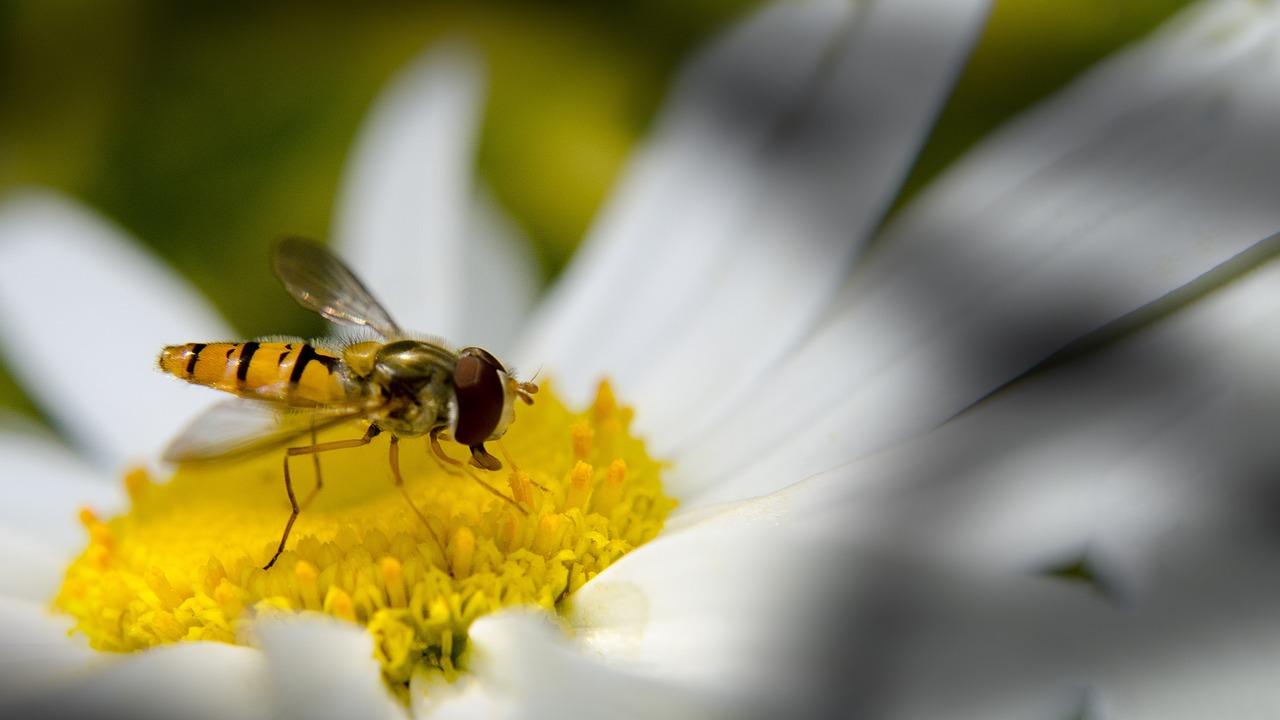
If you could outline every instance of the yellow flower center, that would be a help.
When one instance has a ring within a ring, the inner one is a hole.
[[[236,642],[254,613],[269,608],[320,611],[362,624],[370,631],[389,687],[404,696],[410,676],[423,669],[452,678],[467,665],[467,627],[480,616],[509,605],[535,605],[551,609],[614,561],[656,535],[675,502],[662,494],[658,464],[629,432],[630,410],[617,405],[607,384],[602,383],[592,406],[582,413],[569,412],[545,386],[532,407],[523,407],[503,441],[511,462],[501,472],[474,472],[516,502],[502,499],[465,474],[447,473],[423,442],[401,442],[400,462],[408,497],[422,514],[421,519],[393,484],[386,441],[320,454],[323,486],[299,514],[283,554],[269,571],[261,569],[275,551],[290,510],[282,478],[282,452],[235,462],[180,467],[169,483],[156,484],[140,469],[125,477],[133,508],[126,514],[103,523],[88,509],[81,514],[90,536],[89,547],[69,568],[55,606],[73,616],[95,649],[133,652],[162,643],[192,640]],[[309,455],[289,460],[300,504],[315,488],[315,471]],[[350,426],[321,434],[321,441],[361,436],[362,428]],[[463,458],[466,450],[444,442],[445,452]]]

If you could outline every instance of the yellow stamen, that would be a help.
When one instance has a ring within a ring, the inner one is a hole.
[[[330,587],[327,593],[323,608],[324,612],[352,622],[357,622],[354,604],[349,594],[340,587],[335,585]]]
[[[564,521],[561,515],[545,515],[540,519],[533,547],[534,552],[548,558],[555,552],[559,550],[564,528]]]
[[[572,470],[569,490],[565,502],[565,510],[581,509],[586,507],[588,497],[590,493],[593,469],[586,462],[578,461]]]
[[[464,526],[456,530],[451,548],[450,564],[455,576],[462,577],[470,575],[475,551],[475,538],[473,533],[468,527]]]
[[[576,460],[585,461],[591,458],[594,434],[590,426],[584,420],[574,424],[571,430],[573,453]]]
[[[622,495],[627,474],[627,467],[625,461],[621,459],[617,459],[610,464],[604,480],[599,490],[592,499],[592,511],[608,517]]]
[[[544,385],[533,406],[522,406],[503,443],[510,459],[503,471],[478,475],[512,499],[523,512],[464,475],[447,474],[419,443],[402,444],[400,459],[406,492],[424,517],[419,519],[395,488],[388,466],[386,441],[321,455],[324,487],[299,516],[283,554],[268,572],[260,568],[274,552],[290,509],[280,473],[282,451],[232,463],[180,467],[168,483],[156,483],[141,469],[124,476],[132,507],[128,514],[103,522],[91,510],[80,511],[90,545],[70,567],[54,605],[73,616],[95,649],[130,652],[166,642],[201,640],[236,642],[255,613],[270,609],[319,611],[367,626],[388,685],[404,699],[409,678],[423,670],[451,679],[467,668],[467,629],[476,618],[505,606],[528,604],[554,610],[566,597],[628,551],[655,536],[675,502],[662,494],[658,464],[629,432],[630,410],[618,406],[607,384],[602,384],[593,406],[580,414],[568,411]],[[292,464],[295,493],[306,498],[315,484],[310,462]],[[359,437],[364,429],[353,425],[322,433],[321,442]]]
[[[318,571],[315,565],[304,560],[299,560],[295,567],[295,580],[299,589],[300,601],[300,608],[305,609],[316,610],[321,608],[321,602],[319,596]]]
[[[393,607],[406,607],[406,595],[405,580],[402,566],[396,558],[389,556],[385,556],[379,562],[386,588],[388,604]]]
[[[516,470],[510,474],[508,483],[514,500],[522,506],[529,506],[533,505],[534,501],[532,490],[532,484],[527,473],[521,470]]]
[[[136,503],[142,500],[145,493],[151,486],[149,478],[145,469],[139,468],[134,468],[125,473],[124,480],[125,488],[132,502]]]

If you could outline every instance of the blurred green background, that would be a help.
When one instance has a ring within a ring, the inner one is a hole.
[[[0,189],[33,182],[64,190],[119,222],[203,290],[246,337],[268,334],[319,335],[321,323],[280,292],[265,263],[267,245],[283,233],[325,236],[339,174],[360,119],[384,81],[435,37],[470,37],[487,55],[491,78],[478,162],[481,174],[531,238],[548,281],[563,267],[634,143],[640,140],[676,68],[700,43],[759,3],[743,0],[513,1],[365,2],[356,13],[349,4],[317,2],[165,2],[158,0],[0,0]],[[1186,5],[1186,0],[997,0],[980,44],[906,187],[911,192],[994,126]],[[28,398],[0,367],[0,405],[36,415]]]

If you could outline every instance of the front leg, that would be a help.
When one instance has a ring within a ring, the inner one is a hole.
[[[445,470],[451,474],[462,472],[466,474],[473,480],[488,491],[509,504],[522,514],[528,515],[527,511],[514,500],[483,480],[460,461],[448,456],[440,445],[438,439],[441,429],[436,429],[429,434],[429,441],[433,454],[441,463]]]

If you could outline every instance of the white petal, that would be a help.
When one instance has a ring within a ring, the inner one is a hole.
[[[73,555],[54,548],[31,534],[0,527],[0,596],[40,603],[48,602],[54,596],[61,585],[66,567]]]
[[[678,682],[655,681],[652,677],[636,675],[579,652],[549,617],[521,609],[491,614],[476,621],[470,628],[474,680],[464,680],[461,686],[438,684],[425,688],[425,701],[419,693],[420,714],[435,718],[474,717],[501,718],[649,718],[656,717],[687,718],[741,717],[713,696]]]
[[[465,300],[457,309],[460,315],[459,335],[449,337],[457,346],[473,345],[485,348],[500,359],[510,357],[527,315],[532,307],[540,287],[537,262],[531,251],[532,243],[489,191],[483,188],[477,194],[469,219],[467,244],[465,248],[462,274],[466,284]],[[538,369],[532,367],[521,377],[526,378]]]
[[[416,330],[453,338],[460,336],[463,305],[468,301],[468,287],[463,273],[473,182],[474,148],[483,93],[481,63],[470,48],[455,43],[431,47],[398,73],[383,91],[361,129],[345,174],[335,213],[334,240],[367,285],[406,330]]]
[[[846,501],[856,480],[841,472],[800,484],[771,496],[686,517],[668,526],[659,537],[621,559],[574,594],[566,615],[586,649],[629,671],[671,683],[686,683],[735,703],[744,703],[764,716],[807,705],[825,658],[813,645],[812,631],[835,619],[823,604],[832,585],[854,592],[860,587],[861,567],[873,560],[873,553],[863,551],[883,528],[874,513],[874,505]]]
[[[122,230],[71,201],[48,191],[14,192],[0,204],[0,352],[39,405],[57,421],[86,452],[112,470],[125,462],[138,462],[154,456],[178,426],[209,401],[205,393],[163,375],[155,369],[159,350],[168,344],[229,338],[233,335],[212,310],[178,276],[129,240]]]
[[[1208,182],[1198,186],[1169,183],[1170,171],[1188,160],[1216,167],[1220,178],[1228,154],[1242,155],[1240,146],[1254,143],[1262,150],[1271,145],[1264,128],[1255,124],[1276,101],[1265,90],[1275,83],[1276,66],[1270,51],[1276,41],[1277,10],[1274,3],[1222,0],[1198,3],[1163,26],[1154,36],[1111,58],[1054,97],[1009,123],[954,169],[945,181],[930,189],[928,199],[914,210],[910,224],[943,221],[950,223],[1009,204],[1010,193],[1038,193],[1040,183],[1058,186],[1073,180],[1077,192],[1106,196],[1111,185],[1079,187],[1079,183],[1109,179],[1091,170],[1110,158],[1118,174],[1131,175],[1144,168],[1153,173],[1152,180],[1184,190],[1216,187]],[[1192,214],[1178,205],[1181,199],[1209,203],[1199,192],[1165,198],[1165,209]],[[1217,158],[1198,156],[1220,138],[1228,143]],[[1260,158],[1234,173],[1232,187],[1240,186]],[[1074,153],[1084,153],[1089,164],[1071,164]],[[1160,151],[1177,148],[1178,141],[1189,143],[1178,152],[1161,156]],[[1008,237],[990,240],[998,247],[1008,246]],[[1160,196],[1154,187],[1146,201],[1159,202]],[[1111,206],[1122,206],[1129,196],[1114,199]],[[939,242],[937,237],[925,236],[916,241]],[[1228,214],[1223,207],[1209,217]]]
[[[971,566],[954,567],[898,538],[912,529],[898,527],[898,516],[881,513],[893,489],[882,484],[895,468],[890,462],[863,477],[848,469],[803,482],[769,497],[716,509],[682,520],[661,537],[623,558],[576,594],[568,614],[587,650],[625,669],[661,680],[684,681],[747,706],[760,717],[949,717],[980,718],[1053,717],[1081,704],[1088,665],[1083,646],[1105,635],[1097,627],[1113,611],[1084,586]]]
[[[1280,379],[1274,371],[1280,360],[1280,266],[1273,263],[1123,343],[1010,388],[930,434],[866,457],[845,468],[847,493],[878,489],[875,497],[859,496],[858,503],[872,506],[880,522],[898,529],[882,540],[891,547],[913,546],[944,564],[980,568],[980,572],[1035,573],[1086,558],[1112,597],[1136,605],[1150,598],[1155,559],[1172,533],[1193,523],[1232,527],[1269,522],[1256,508],[1266,507],[1272,467],[1280,460],[1272,432],[1280,415]],[[685,514],[721,495],[752,494],[805,469],[803,457],[787,465],[767,466],[778,474],[777,481],[751,467],[728,479],[729,489],[711,488],[680,508]]]
[[[1160,565],[1159,587],[1145,607],[1124,619],[1099,647],[1096,669],[1099,700],[1106,717],[1141,720],[1222,717],[1262,720],[1280,715],[1280,699],[1272,671],[1280,661],[1280,625],[1273,610],[1273,599],[1280,590],[1280,557],[1273,538],[1254,538],[1252,542],[1222,542],[1220,538],[1186,533],[1179,544],[1168,547]]]
[[[180,718],[272,718],[270,699],[261,654],[254,650],[220,643],[200,642],[169,645],[127,655],[92,653],[66,637],[65,629],[56,641],[51,633],[56,624],[40,620],[33,611],[22,612],[2,599],[5,618],[23,616],[34,632],[12,635],[9,619],[0,624],[0,635],[16,643],[4,648],[6,664],[18,669],[3,686],[4,697],[0,697],[0,712],[6,717],[88,717],[139,720]],[[24,669],[21,660],[29,657],[33,663]]]
[[[124,494],[118,482],[109,482],[45,432],[7,420],[0,412],[0,595],[47,602],[61,585],[65,568],[69,561],[83,550],[87,533],[78,519],[78,509],[85,507],[110,515],[124,506]]]
[[[1265,670],[1276,666],[1279,629],[1271,603],[1280,584],[1274,542],[1212,547],[1210,538],[1187,537],[1161,559],[1163,575],[1150,603],[1133,611],[1117,611],[1096,600],[1085,588],[1046,578],[987,574],[967,568],[946,568],[895,555],[884,558],[879,573],[864,573],[865,591],[845,606],[847,622],[824,625],[828,643],[839,643],[841,651],[827,656],[832,665],[830,686],[846,691],[841,705],[847,716],[895,718],[1048,718],[1073,717],[1136,718],[1274,718],[1278,706],[1273,676]]]
[[[57,691],[64,684],[82,679],[86,674],[109,663],[108,657],[91,650],[82,636],[68,636],[73,623],[71,617],[51,614],[44,603],[0,595],[0,716],[13,717],[6,710],[27,700]]]
[[[935,432],[854,464],[861,474],[879,473],[881,486],[897,486],[876,501],[882,520],[900,529],[884,541],[895,546],[909,544],[953,567],[980,567],[982,572],[1037,573],[1086,559],[1111,597],[1134,603],[1145,594],[1153,554],[1170,530],[1207,511],[1216,494],[1230,494],[1230,475],[1237,470],[1239,406],[1231,400],[1221,364],[1207,355],[1222,346],[1207,337],[1197,359],[1192,348],[1169,341],[1171,333],[1157,333],[1153,338],[1015,388]]]
[[[751,203],[756,200],[762,153],[783,122],[803,98],[828,49],[853,12],[850,5],[839,2],[808,2],[771,5],[748,20],[703,52],[679,79],[648,143],[634,157],[614,193],[534,324],[533,344],[521,357],[529,363],[547,363],[561,378],[561,392],[581,400],[603,372],[609,372],[625,391],[634,385],[638,360],[626,363],[626,354],[659,341],[652,326],[661,327],[725,256]]]
[[[1107,637],[1100,622],[1116,616],[1103,599],[1083,586],[993,567],[955,566],[911,542],[916,528],[900,526],[901,514],[883,512],[898,495],[888,481],[907,466],[898,457],[826,474],[767,497],[703,512],[679,520],[660,537],[622,559],[576,593],[567,614],[587,650],[628,671],[666,681],[690,683],[734,703],[745,703],[761,717],[800,716],[1017,718],[1059,715],[1083,703],[1091,653]]]
[[[853,668],[838,684],[853,689],[851,714],[881,717],[1060,717],[1089,709],[1105,717],[1271,717],[1276,707],[1273,681],[1260,667],[1274,666],[1277,625],[1270,620],[1280,558],[1274,535],[1274,423],[1243,433],[1255,419],[1280,417],[1280,381],[1274,370],[1280,351],[1280,266],[1268,266],[1125,344],[1006,392],[930,436],[857,462],[789,522],[868,533],[868,539],[828,566],[826,573],[849,593],[847,625],[815,612],[820,631],[845,652],[827,659],[836,667]],[[1088,550],[1135,600],[1122,612],[1113,611],[1100,597],[1033,574]],[[654,658],[656,628],[669,618],[648,608],[662,582],[637,577],[646,602],[599,603],[603,611],[640,617],[640,622],[605,624],[622,630],[612,645]],[[669,573],[692,594],[714,593],[734,581],[719,574],[730,551],[696,545],[682,549],[714,573],[707,587],[677,573],[681,554],[643,557],[653,576]],[[755,557],[757,568],[776,568],[780,563],[767,554]],[[786,547],[792,530],[774,534],[770,540]],[[811,481],[772,498],[793,497]],[[735,605],[713,596],[711,601],[734,612]],[[619,563],[644,556],[648,545]]]
[[[890,229],[854,279],[841,312],[768,384],[762,384],[753,398],[682,452],[680,472],[700,482],[739,467],[760,478],[759,493],[786,481],[782,466],[813,473],[927,430],[1068,342],[1196,277],[1280,228],[1280,209],[1267,190],[1280,182],[1280,147],[1267,128],[1280,109],[1280,64],[1276,60],[1275,6],[1231,1],[1207,6],[1175,22],[1150,41],[1108,63],[1047,104],[1011,125],[958,165]],[[743,442],[763,431],[778,439],[773,443]],[[770,457],[760,462],[760,445],[767,446]]]
[[[314,612],[297,616],[278,617],[263,616],[255,620],[252,631],[266,658],[266,666],[275,693],[277,717],[315,719],[378,718],[399,719],[407,716],[403,708],[391,697],[382,681],[378,664],[375,659],[372,636],[362,628]]]
[[[829,659],[835,666],[847,668],[845,677],[830,677],[829,686],[844,688],[850,716],[923,719],[943,717],[970,720],[1083,717],[1093,706],[1090,683],[1099,651],[1121,626],[1122,617],[1080,585],[1038,577],[976,575],[893,556],[884,559],[880,568],[863,576],[868,588],[845,606],[848,620],[827,632],[842,645]]]
[[[890,199],[977,29],[985,3],[917,1],[864,5],[818,2],[773,5],[712,48],[685,74],[651,142],[634,164],[548,310],[528,359],[545,361],[565,376],[570,396],[581,395],[601,374],[613,375],[623,395],[645,398],[637,414],[643,428],[679,436],[673,426],[694,427],[720,412],[811,329]]]
[[[78,510],[86,506],[100,513],[113,514],[125,508],[124,495],[119,480],[105,478],[67,448],[44,432],[18,428],[0,421],[0,527],[30,533],[45,540],[59,550],[70,550],[82,544],[84,532],[77,518]]]

